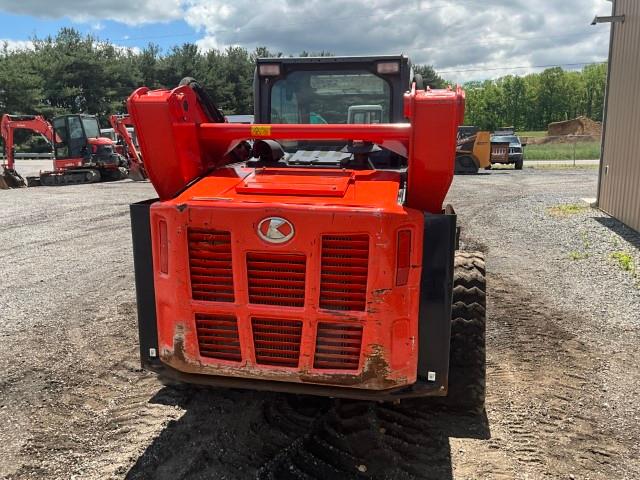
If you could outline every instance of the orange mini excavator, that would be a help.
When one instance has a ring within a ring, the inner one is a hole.
[[[265,69],[281,123],[229,124],[201,86],[190,78],[173,90],[137,89],[128,100],[128,109],[136,129],[147,172],[160,198],[131,205],[141,357],[143,367],[156,373],[165,381],[375,400],[439,396],[450,405],[467,409],[483,408],[485,378],[485,271],[482,253],[457,251],[457,231],[455,210],[442,204],[453,180],[457,130],[465,112],[463,90],[418,89],[415,82],[396,100],[386,77],[400,70],[403,57],[378,61],[367,59],[369,67],[341,73],[317,63],[308,78],[289,78],[284,68]],[[387,106],[403,111],[405,123],[349,123],[356,103],[384,118]],[[372,158],[384,150],[404,160],[405,168],[377,168]],[[249,154],[240,159],[237,146],[252,142]],[[323,95],[344,99],[334,102],[323,112]],[[306,123],[287,123],[304,108]],[[384,102],[381,110],[371,102]]]
[[[22,129],[32,131],[43,136],[53,146],[53,170],[40,172],[40,176],[27,179],[30,186],[45,185],[58,185],[92,183],[104,180],[118,180],[126,176],[127,161],[115,151],[115,144],[111,139],[101,137],[98,121],[95,116],[79,114],[66,115],[57,117],[50,124],[43,116],[23,115],[9,115],[5,114],[0,121],[0,133],[4,142],[6,160],[0,167],[0,188],[11,188],[25,186],[26,182],[15,169],[14,135],[16,130]]]

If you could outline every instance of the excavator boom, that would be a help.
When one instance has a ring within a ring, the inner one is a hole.
[[[146,180],[148,177],[140,154],[127,127],[135,127],[129,115],[111,115],[109,118],[110,123],[116,134],[125,142],[126,148],[126,152],[129,162],[129,178],[135,181],[139,181]]]
[[[15,169],[15,155],[14,134],[16,130],[21,129],[29,130],[38,133],[44,137],[50,144],[54,144],[54,131],[52,126],[43,116],[23,115],[24,116],[4,114],[0,122],[0,134],[4,142],[5,154],[5,158],[1,166],[3,171],[0,174],[0,189],[14,188],[27,186],[25,180],[19,175]]]

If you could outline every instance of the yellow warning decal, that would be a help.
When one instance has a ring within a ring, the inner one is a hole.
[[[269,125],[252,125],[251,128],[251,135],[255,137],[263,137],[270,136],[271,134],[271,126]]]

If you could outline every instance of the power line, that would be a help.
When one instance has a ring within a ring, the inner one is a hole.
[[[592,61],[590,62],[567,63],[561,64],[538,65],[526,66],[496,67],[486,68],[478,68],[454,70],[436,70],[437,74],[457,73],[461,73],[485,71],[513,70],[546,68],[567,67],[574,67],[592,65],[606,64],[608,61]]]
[[[596,30],[586,33],[578,32],[567,34],[538,35],[534,36],[526,35],[509,37],[503,36],[499,38],[483,40],[475,42],[453,43],[446,43],[422,49],[423,50],[440,50],[446,48],[454,48],[458,47],[462,48],[474,45],[494,45],[498,46],[498,42],[523,41],[527,41],[554,38],[567,38],[582,37],[589,38],[593,36],[605,34],[609,35],[609,32],[602,30]]]

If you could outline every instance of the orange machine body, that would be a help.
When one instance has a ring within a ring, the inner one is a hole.
[[[311,382],[371,389],[384,389],[413,383],[416,379],[418,296],[420,277],[421,249],[412,249],[408,278],[401,287],[396,284],[397,244],[400,232],[407,232],[415,244],[422,244],[423,214],[397,205],[399,174],[384,172],[266,170],[257,172],[243,168],[224,168],[215,172],[171,200],[152,205],[151,214],[160,360],[181,371],[297,382]],[[285,219],[292,228],[292,237],[277,245],[261,238],[259,224],[269,218]],[[317,196],[304,195],[313,181]],[[299,195],[292,194],[296,185],[301,185]],[[277,189],[286,185],[287,193],[279,193]],[[320,196],[323,188],[333,196]]]
[[[142,355],[151,370],[169,369],[194,379],[206,377],[240,378],[261,384],[306,384],[371,391],[387,391],[411,386],[418,378],[421,297],[430,287],[422,282],[425,215],[442,216],[442,203],[452,180],[457,129],[463,111],[462,91],[413,91],[405,96],[405,113],[411,123],[386,125],[239,125],[208,122],[189,88],[181,87],[172,91],[137,90],[128,102],[150,178],[161,199],[147,204],[148,227],[134,228]],[[240,140],[259,139],[333,139],[374,142],[408,157],[408,175],[395,171],[297,168],[249,168],[241,164],[228,165],[225,156]],[[136,247],[136,229],[150,236],[152,279],[140,279],[146,244]],[[446,389],[446,372],[439,372],[440,394]],[[144,308],[141,298],[145,290],[153,297]]]

